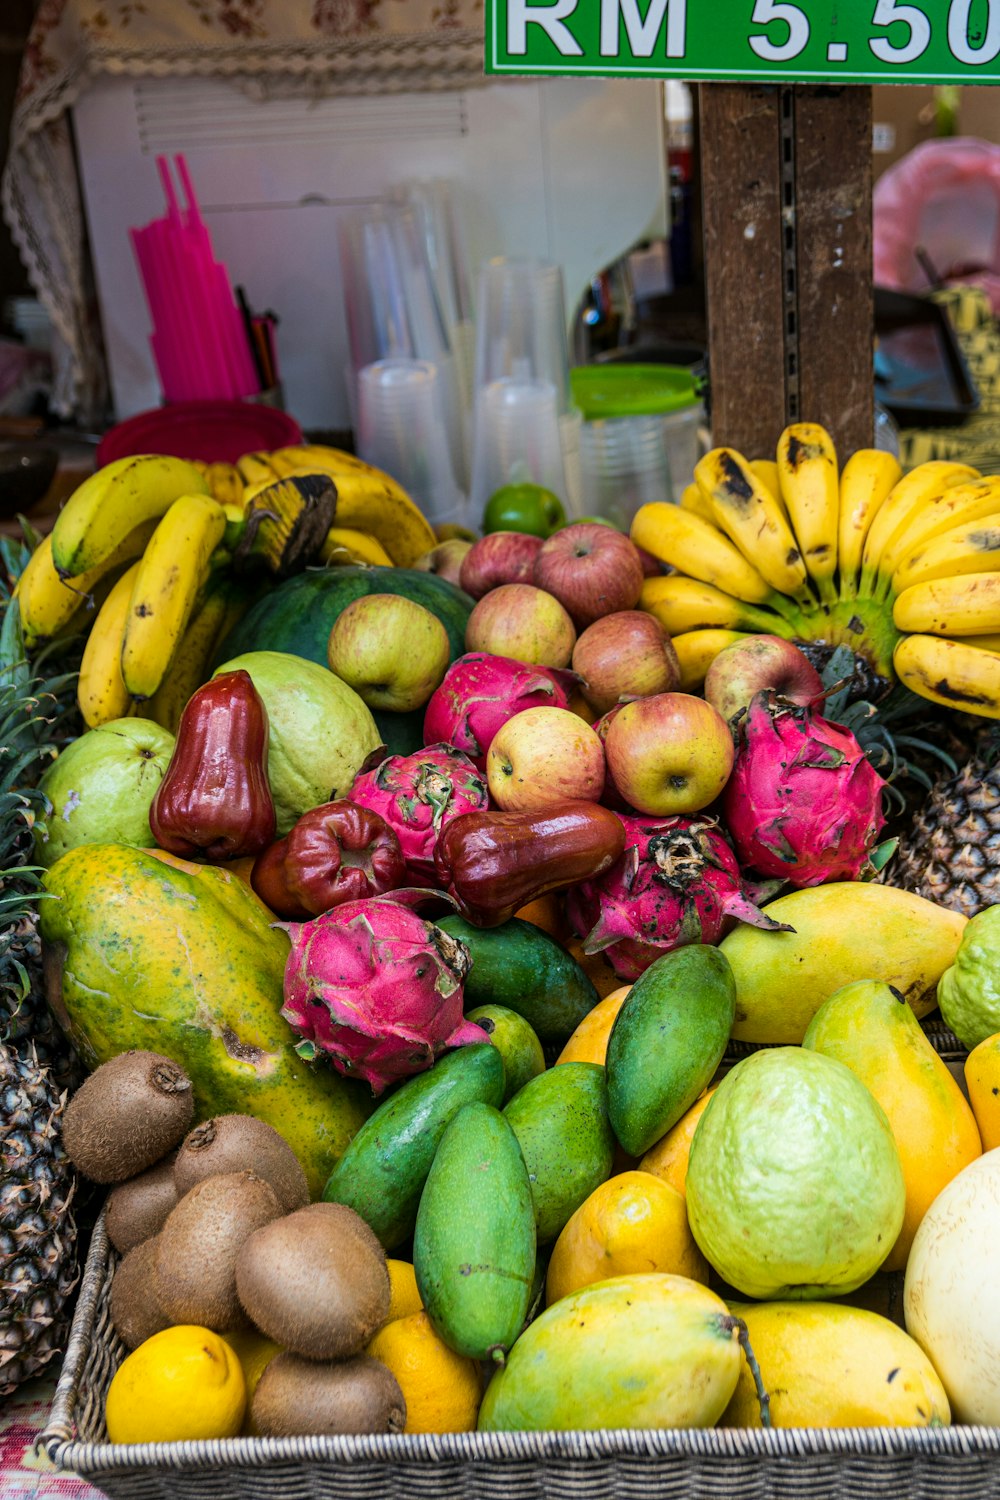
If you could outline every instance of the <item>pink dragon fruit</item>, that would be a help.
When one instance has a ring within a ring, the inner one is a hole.
[[[737,752],[732,774],[722,794],[723,815],[741,865],[766,876],[778,877],[798,888],[818,885],[826,881],[861,877],[884,821],[880,802],[884,781],[872,767],[853,734],[843,726],[823,719],[814,708],[798,705],[769,691],[755,694],[743,718],[737,724]]]
[[[434,852],[442,830],[452,818],[464,813],[485,810],[488,806],[488,787],[471,760],[446,743],[437,743],[409,755],[387,757],[374,770],[358,775],[348,795],[348,800],[377,812],[395,833],[399,841],[412,885],[435,886]]]
[[[757,908],[743,889],[737,860],[712,819],[675,816],[664,819],[622,815],[626,835],[624,854],[603,877],[571,887],[566,898],[566,914],[586,953],[604,952],[616,973],[623,980],[633,982],[656,959],[672,949],[694,943],[714,944],[738,920],[773,930],[785,930]]]
[[[285,971],[283,1015],[302,1039],[296,1050],[308,1059],[324,1052],[342,1075],[363,1078],[378,1096],[391,1084],[429,1068],[445,1048],[490,1041],[485,1031],[463,1019],[463,984],[472,962],[467,947],[409,908],[427,895],[422,891],[394,891],[391,896],[350,901],[308,922],[281,924],[290,936],[292,945]]]
[[[567,685],[573,681],[571,673],[527,664],[513,659],[474,651],[459,657],[449,668],[442,682],[432,695],[427,705],[424,723],[424,744],[447,742],[468,756],[484,774],[488,748],[499,728],[517,713],[536,706],[568,707]]]

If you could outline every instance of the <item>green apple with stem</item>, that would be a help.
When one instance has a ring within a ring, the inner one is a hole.
[[[408,713],[424,706],[445,675],[450,659],[450,642],[444,625],[430,610],[402,595],[372,594],[356,599],[342,611],[331,629],[327,651],[329,668],[358,694],[369,708]]]

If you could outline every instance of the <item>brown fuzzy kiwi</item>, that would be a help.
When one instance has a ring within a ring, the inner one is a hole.
[[[183,1069],[169,1058],[148,1051],[130,1051],[114,1057],[96,1069],[69,1102],[62,1120],[62,1141],[68,1157],[85,1176],[98,1183],[122,1182],[147,1169],[178,1144],[190,1126],[194,1107],[193,1085]]]
[[[174,1180],[173,1167],[174,1156],[172,1154],[138,1175],[114,1187],[106,1199],[105,1226],[112,1245],[123,1255],[137,1245],[159,1233],[172,1209],[176,1206],[179,1196]]]
[[[314,1362],[283,1352],[269,1362],[255,1390],[251,1408],[251,1420],[260,1434],[273,1437],[342,1435],[403,1432],[406,1420],[406,1404],[401,1390],[391,1371],[379,1361],[364,1354],[332,1364]]]
[[[182,1143],[173,1168],[178,1195],[183,1196],[195,1183],[213,1175],[250,1169],[270,1184],[276,1194],[283,1213],[289,1213],[309,1203],[309,1191],[305,1174],[295,1154],[277,1130],[255,1117],[243,1114],[228,1114],[215,1117],[195,1126]]]
[[[125,1255],[116,1268],[110,1292],[110,1313],[112,1324],[125,1345],[131,1350],[158,1332],[170,1326],[171,1322],[160,1305],[154,1290],[153,1271],[157,1249],[156,1236],[139,1243]]]
[[[219,1332],[247,1325],[236,1291],[235,1264],[238,1252],[247,1238],[280,1216],[280,1206],[271,1186],[249,1171],[217,1175],[195,1185],[172,1210],[158,1236],[154,1273],[156,1295],[173,1323],[196,1324]]]
[[[309,1206],[266,1225],[244,1241],[236,1260],[236,1284],[240,1302],[255,1326],[287,1350],[313,1360],[346,1359],[360,1351],[388,1317],[390,1286],[385,1254],[375,1234],[355,1212],[343,1205],[322,1203]]]

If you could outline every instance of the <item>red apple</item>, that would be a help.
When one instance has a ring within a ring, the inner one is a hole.
[[[607,615],[588,626],[578,638],[572,657],[573,670],[583,678],[585,696],[599,713],[606,713],[623,695],[646,696],[670,691],[678,686],[681,674],[680,665],[672,643],[657,620],[648,613],[632,610]]]
[[[529,584],[509,584],[493,589],[478,602],[468,620],[465,638],[466,651],[477,651],[553,668],[563,668],[569,665],[576,636],[572,621],[563,606],[550,594]]]
[[[477,600],[493,589],[504,584],[531,581],[533,567],[539,551],[543,545],[543,538],[526,533],[509,531],[492,532],[474,543],[462,561],[459,582],[462,589]]]
[[[694,813],[713,802],[727,782],[734,760],[734,743],[728,724],[715,709],[701,698],[675,692],[637,699],[622,706],[608,728],[605,741],[607,764],[616,789],[635,810],[660,816]]]
[[[490,794],[497,807],[507,811],[529,811],[549,808],[568,799],[599,800],[605,781],[605,759],[603,747],[595,731],[568,708],[538,707],[521,711],[505,723],[496,734],[487,753],[487,776]]]
[[[636,547],[629,538],[612,528],[594,523],[578,523],[559,530],[542,544],[535,561],[532,582],[554,595],[567,609],[579,630],[597,619],[618,611],[631,610],[638,604],[644,578],[643,566]]]
[[[713,660],[706,675],[703,690],[705,698],[728,723],[738,711],[748,707],[754,693],[773,690],[796,703],[807,705],[823,692],[822,680],[803,652],[789,641],[770,635],[754,635],[735,642],[722,650]]]
[[[462,564],[473,544],[467,541],[458,539],[450,539],[440,543],[428,551],[413,564],[415,569],[432,573],[459,587]]]
[[[617,812],[631,813],[633,810],[617,790],[606,758],[606,772],[604,789],[600,800],[604,805]],[[593,727],[606,751],[606,744],[608,732],[614,719],[625,705],[620,701],[593,723]]]
[[[659,559],[645,549],[633,543],[639,555],[645,578],[660,576],[664,573],[664,565]]]

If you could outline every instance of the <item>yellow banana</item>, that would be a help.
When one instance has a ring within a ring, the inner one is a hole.
[[[312,471],[249,486],[245,492],[244,533],[233,549],[234,562],[238,570],[243,570],[254,560],[264,564],[270,572],[281,578],[298,571],[317,558],[332,523],[337,506],[336,483],[329,474]]]
[[[807,570],[824,603],[834,603],[838,597],[834,581],[837,563],[839,492],[837,455],[830,434],[820,424],[801,422],[788,425],[779,437],[777,448],[777,463],[781,495]]]
[[[244,481],[237,467],[229,463],[214,463],[209,465],[206,471],[206,477],[212,497],[220,504],[243,506]]]
[[[980,635],[964,636],[960,639],[963,644],[976,647],[982,650],[996,652],[1000,652],[1000,632]]]
[[[900,681],[913,692],[949,708],[991,718],[1000,718],[1000,655],[960,640],[945,639],[933,635],[917,634],[904,637],[895,648],[893,664]]]
[[[392,560],[380,542],[371,533],[349,528],[333,527],[328,532],[319,556],[319,561],[326,565],[358,564],[362,565],[393,566]]]
[[[52,533],[52,560],[62,577],[76,578],[105,562],[125,539],[141,522],[162,516],[180,495],[208,495],[208,483],[192,464],[176,458],[156,455],[132,457],[115,461],[90,476],[71,496],[56,520]]]
[[[681,666],[681,677],[678,687],[679,691],[691,693],[699,689],[703,683],[708,670],[717,655],[728,646],[746,637],[746,633],[732,630],[707,628],[689,631],[672,637],[672,643]]]
[[[145,715],[175,734],[184,708],[192,694],[210,678],[213,659],[221,642],[248,609],[252,596],[232,578],[223,577],[209,592],[199,608],[194,612],[163,680],[144,708]]]
[[[808,608],[814,605],[801,552],[778,503],[739,453],[732,449],[718,447],[701,458],[695,468],[695,478],[708,497],[716,522],[775,591],[792,596]]]
[[[122,646],[121,663],[123,681],[132,697],[141,700],[151,697],[163,680],[209,574],[212,554],[225,533],[226,517],[224,509],[208,496],[182,496],[169,508],[150,540],[136,574]]]
[[[883,556],[913,519],[921,513],[929,502],[953,486],[979,477],[978,471],[969,466],[946,460],[931,460],[918,466],[903,476],[890,493],[873,519],[864,543],[858,597],[871,597],[876,593],[883,566]],[[884,580],[887,586],[891,581],[891,570]]]
[[[876,515],[902,476],[902,469],[894,455],[879,449],[861,449],[852,454],[844,466],[840,476],[838,509],[838,560],[840,597],[855,598],[865,539]]]
[[[893,618],[896,628],[905,633],[970,636],[1000,632],[1000,573],[970,573],[960,578],[944,578],[914,585],[898,595],[893,606]]]
[[[784,620],[735,598],[708,584],[686,577],[676,575],[647,578],[644,582],[639,606],[653,615],[671,637],[696,630],[720,628],[751,633],[773,633],[791,639],[793,632]]]
[[[85,724],[90,728],[134,714],[135,707],[122,678],[121,665],[121,651],[134,581],[141,565],[137,561],[118,580],[99,611],[84,647],[77,687],[78,704]]]
[[[761,483],[774,497],[780,508],[787,518],[787,512],[781,494],[778,465],[774,460],[760,459],[750,460],[750,468]]]
[[[890,578],[906,558],[930,541],[947,533],[964,523],[971,523],[1000,510],[1000,476],[993,476],[953,486],[922,506],[896,535],[891,544],[885,548],[880,564],[880,573]]]
[[[766,603],[772,596],[774,591],[721,530],[698,515],[667,502],[651,502],[640,507],[633,518],[630,535],[633,542],[681,573],[710,584],[749,603]]]
[[[715,517],[707,496],[697,483],[692,483],[683,489],[679,503],[681,509],[699,516],[711,525],[716,526]]]
[[[236,462],[236,468],[244,485],[263,483],[272,483],[275,479],[280,477],[270,461],[271,455],[260,450],[243,454]]]
[[[978,521],[964,523],[925,543],[904,559],[893,575],[892,592],[897,594],[918,583],[943,578],[958,578],[971,573],[1000,571],[1000,509]]]
[[[87,605],[92,592],[103,578],[141,555],[156,525],[156,520],[149,520],[135,528],[103,562],[80,577],[68,579],[61,578],[52,561],[52,534],[45,537],[30,558],[18,581],[13,595],[17,598],[26,645],[30,648],[58,634],[69,626],[77,612]]]
[[[416,560],[436,544],[437,538],[423,514],[398,482],[383,471],[350,454],[320,445],[306,445],[301,447],[278,450],[269,456],[287,478],[317,472],[329,474],[334,480],[337,490],[336,524],[338,528],[365,531],[375,536],[390,556],[394,566],[411,567]]]
[[[356,455],[327,445],[305,444],[275,450],[267,457],[277,473],[285,478],[289,472],[305,469],[330,473],[335,476],[340,473],[363,472],[372,468],[367,462]]]

